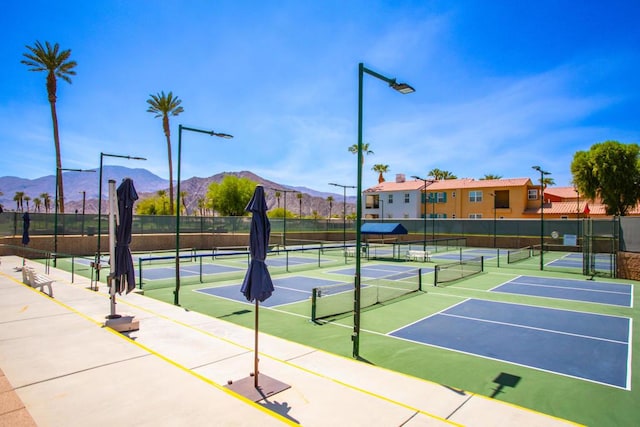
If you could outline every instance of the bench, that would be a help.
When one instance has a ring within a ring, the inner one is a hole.
[[[47,294],[53,299],[53,295],[52,284],[55,281],[42,274],[36,273],[36,271],[31,267],[24,266],[22,269],[23,281],[24,283],[45,293],[44,288],[46,287],[48,290]]]
[[[354,247],[349,247],[345,249],[345,256],[350,257],[355,257],[356,252],[356,248]]]
[[[430,261],[430,257],[431,253],[429,251],[417,250],[409,250],[406,255],[407,259],[415,261]]]

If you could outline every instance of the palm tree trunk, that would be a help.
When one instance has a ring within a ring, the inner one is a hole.
[[[167,141],[168,159],[169,173],[169,189],[170,211],[172,213],[174,213],[174,195],[173,176],[172,159],[172,155],[170,135],[169,120],[166,114],[163,117],[163,127],[164,131]]]
[[[52,115],[53,128],[54,140],[56,156],[56,171],[58,191],[58,200],[54,201],[59,204],[59,212],[64,214],[64,197],[63,182],[62,173],[57,171],[59,171],[62,169],[61,160],[61,154],[59,137],[57,116],[55,100],[55,94],[52,101],[50,96],[51,117]]]

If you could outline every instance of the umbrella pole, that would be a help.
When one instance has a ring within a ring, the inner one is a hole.
[[[115,180],[109,180],[108,183],[109,205],[109,211],[108,215],[109,221],[108,227],[109,233],[110,274],[108,280],[109,284],[110,302],[110,313],[109,318],[113,319],[119,317],[116,313],[116,278],[114,273],[115,271],[115,237],[116,223],[118,219],[118,209]]]
[[[254,387],[258,389],[258,377],[259,373],[258,366],[258,342],[259,308],[259,303],[256,297],[255,304],[255,320],[254,331],[255,335],[254,339],[255,343],[254,362]]]

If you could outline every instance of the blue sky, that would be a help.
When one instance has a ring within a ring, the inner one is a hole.
[[[105,163],[145,168],[168,180],[167,150],[160,120],[146,112],[148,95],[170,90],[183,101],[184,113],[171,119],[175,171],[179,124],[233,134],[231,141],[183,131],[181,178],[245,170],[284,184],[337,192],[328,182],[356,185],[356,158],[347,148],[357,142],[357,63],[417,88],[414,94],[401,95],[369,75],[364,80],[364,138],[375,154],[366,158],[363,179],[365,189],[378,181],[371,167],[377,163],[389,165],[388,181],[398,173],[423,176],[436,167],[463,177],[480,178],[486,174],[537,179],[531,165],[543,166],[560,186],[571,184],[570,165],[574,153],[606,140],[639,143],[640,79],[640,2],[634,1],[331,1],[144,1],[34,1],[5,3],[0,19],[2,31],[0,81],[0,174],[31,178],[55,174],[55,155],[44,73],[32,73],[20,62],[26,46],[38,41],[59,42],[78,63],[72,85],[59,81],[57,106],[64,168],[97,168],[101,152],[146,157],[145,163],[105,158]]]

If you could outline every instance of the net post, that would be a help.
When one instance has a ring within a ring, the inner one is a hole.
[[[142,262],[142,258],[140,258],[138,259],[139,269],[139,289],[142,289],[143,281]],[[96,285],[97,287],[97,282]]]
[[[422,283],[422,268],[418,268],[418,287],[419,291],[421,291],[423,290]]]
[[[289,250],[287,249],[285,249],[285,271],[288,272],[289,272]]]
[[[437,286],[438,280],[438,273],[440,268],[439,265],[436,265],[434,271],[434,286]]]
[[[479,271],[484,272],[484,255],[483,255],[479,258],[481,258],[481,270]]]
[[[316,309],[317,293],[318,289],[313,287],[312,292],[312,301],[311,316],[311,320],[312,322],[316,322]]]

